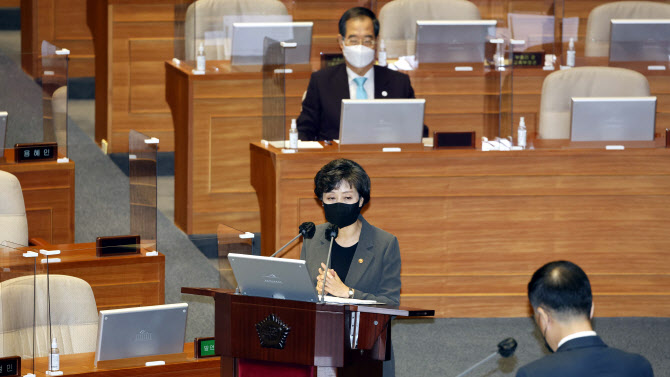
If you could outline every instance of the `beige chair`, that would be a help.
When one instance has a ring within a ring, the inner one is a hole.
[[[610,34],[610,19],[666,19],[670,18],[670,4],[666,3],[645,1],[621,1],[603,4],[595,8],[590,12],[587,23],[585,42],[585,56],[590,57],[609,56]]]
[[[416,21],[421,20],[478,20],[482,18],[476,5],[466,0],[394,0],[384,5],[379,13],[380,29],[380,39],[384,40],[388,58],[395,58],[399,56],[414,55],[416,48]]]
[[[185,30],[185,60],[195,60],[195,54],[201,43],[205,43],[205,32],[223,31],[223,16],[228,15],[288,15],[287,9],[280,0],[198,0],[189,6],[186,13]],[[229,58],[225,53],[227,49],[226,45],[230,46],[230,40],[224,40],[217,43],[204,45],[207,59],[220,60]]]
[[[61,275],[49,275],[51,325],[51,336],[57,338],[60,354],[94,352],[97,335],[98,315],[94,296],[90,285],[85,281],[76,277]],[[33,303],[34,275],[29,275],[8,280],[0,283],[0,300],[2,308],[1,324],[3,348],[4,355],[18,355],[22,357],[31,357],[33,350]],[[35,334],[36,344],[35,351],[36,357],[47,356],[50,348],[49,331],[47,319],[47,282],[46,275],[36,275],[36,303]]]
[[[631,96],[650,96],[649,84],[644,75],[629,69],[605,67],[580,67],[551,73],[545,78],[542,89],[539,128],[539,138],[546,139],[570,139],[570,109],[572,97],[608,97]]]
[[[28,227],[23,195],[20,183],[16,177],[10,173],[4,171],[0,171],[0,243],[7,240],[11,243],[28,246]]]

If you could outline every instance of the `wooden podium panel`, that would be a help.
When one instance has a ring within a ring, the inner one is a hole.
[[[165,257],[162,253],[157,256],[146,256],[146,251],[142,249],[141,254],[100,257],[96,257],[95,243],[83,243],[79,244],[66,244],[44,245],[38,247],[50,250],[61,250],[61,254],[54,257],[60,258],[60,262],[49,262],[49,273],[67,275],[81,278],[90,284],[95,298],[98,311],[102,310],[141,306],[157,305],[164,304],[165,296]],[[32,262],[26,258],[26,265],[14,266],[15,271],[25,267],[27,272],[22,272],[17,275],[10,271],[2,273],[2,281],[32,273]],[[40,261],[46,257],[39,256]]]
[[[331,147],[324,150],[284,154],[275,149],[251,144],[252,184],[257,191],[261,212],[262,254],[267,255],[294,236],[299,224],[305,221],[324,222],[323,211],[313,192],[313,177],[324,164],[336,158],[350,158],[361,164],[372,178],[371,201],[363,213],[368,221],[398,237],[403,261],[401,303],[408,306],[435,308],[438,317],[522,317],[530,314],[526,296],[526,284],[538,266],[553,260],[566,259],[581,265],[592,279],[598,316],[670,316],[668,260],[665,256],[664,224],[670,221],[670,197],[666,188],[670,181],[670,151],[665,149],[643,149],[619,151],[565,149],[503,152],[425,150],[390,153],[374,150],[346,151]],[[301,245],[297,244],[290,249],[287,257],[298,258]]]
[[[19,180],[23,193],[28,223],[29,238],[41,238],[51,243],[69,243],[74,242],[75,228],[75,212],[74,208],[75,198],[75,163],[71,161],[66,163],[58,163],[54,161],[14,163],[14,149],[5,149],[5,163],[0,158],[0,169],[15,175]]]

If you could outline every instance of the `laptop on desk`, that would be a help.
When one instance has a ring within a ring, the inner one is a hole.
[[[359,100],[343,99],[342,104],[340,126],[340,145],[355,144],[421,144],[422,140],[425,103],[425,99],[385,99]]]
[[[187,303],[172,304],[109,310],[100,310],[99,315],[99,322],[97,342],[95,354],[95,364],[97,367],[99,361],[130,358],[146,356],[174,354],[183,352],[188,307]]]
[[[571,104],[571,142],[616,142],[653,141],[655,131],[656,97],[573,97]]]

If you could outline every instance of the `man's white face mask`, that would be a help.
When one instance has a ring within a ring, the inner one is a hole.
[[[362,68],[368,65],[373,62],[375,55],[375,50],[369,47],[359,44],[360,45],[348,46],[343,46],[343,53],[344,57],[348,63],[357,68]]]

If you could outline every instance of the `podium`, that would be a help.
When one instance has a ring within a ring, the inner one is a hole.
[[[390,359],[391,321],[393,316],[434,316],[434,310],[425,310],[383,305],[347,305],[325,304],[246,296],[237,294],[230,290],[207,288],[182,288],[182,293],[210,296],[215,300],[215,324],[216,350],[221,356],[221,377],[246,377],[260,375],[269,370],[276,376],[382,376],[382,361]]]

